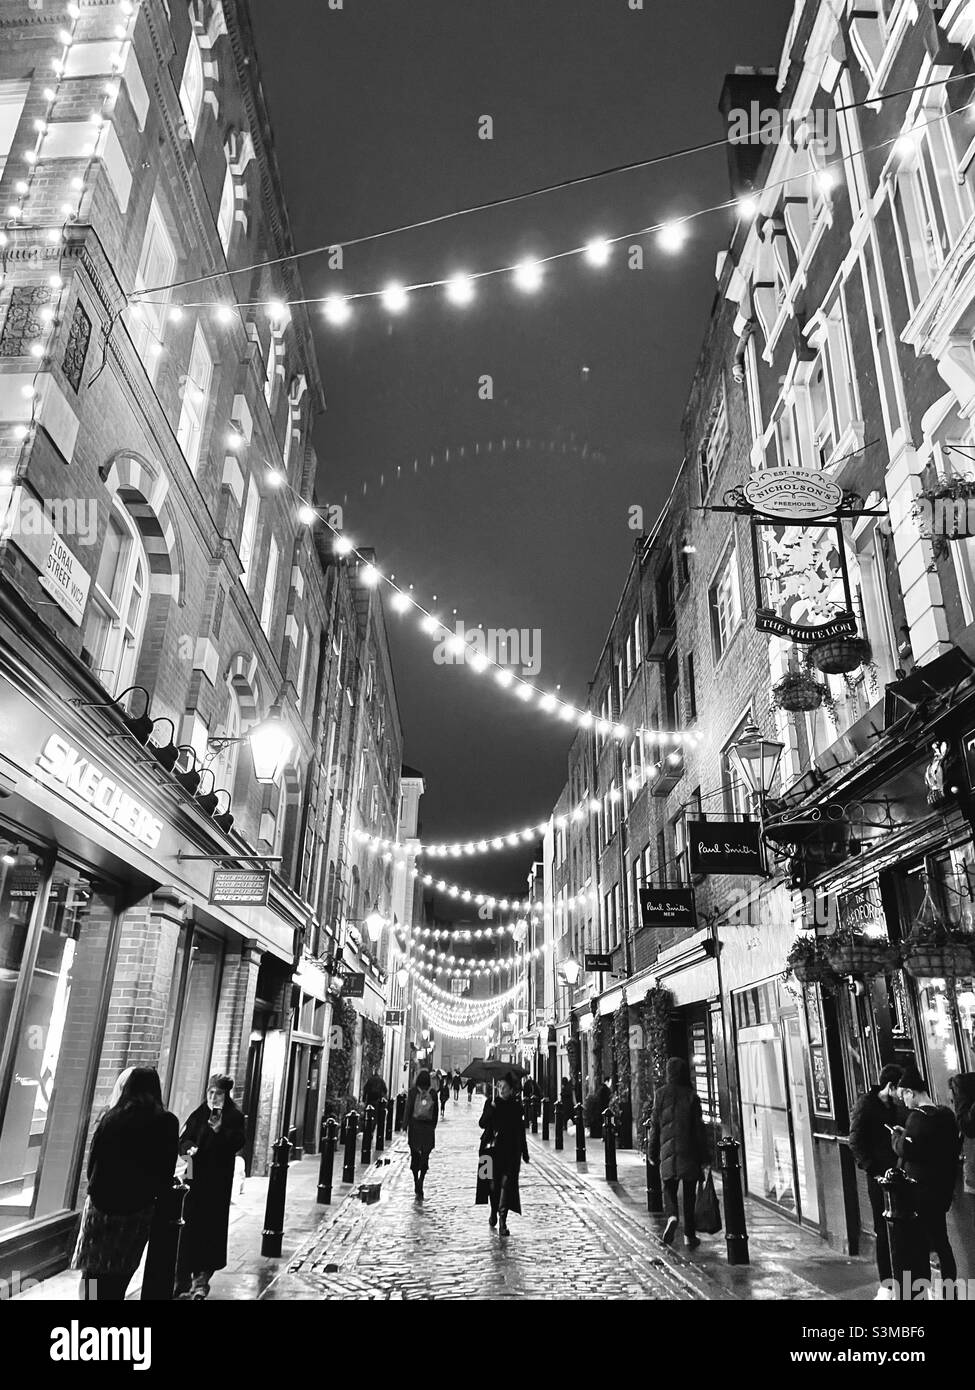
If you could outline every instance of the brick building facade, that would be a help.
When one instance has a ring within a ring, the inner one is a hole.
[[[553,818],[568,834],[568,883],[554,836],[552,967],[561,1035],[578,1038],[577,1093],[611,1077],[622,1112],[645,1113],[659,1059],[650,1054],[643,1001],[662,1001],[669,1016],[668,1051],[684,1057],[713,1128],[739,1140],[748,1191],[845,1250],[869,1252],[874,1222],[865,1182],[848,1149],[849,1108],[887,1061],[915,1061],[939,1102],[951,1103],[950,1075],[975,1069],[973,967],[945,964],[944,928],[972,932],[971,696],[973,531],[939,539],[912,510],[915,498],[971,477],[975,361],[970,338],[973,201],[970,105],[975,87],[975,7],[967,0],[935,6],[880,0],[869,5],[796,3],[777,70],[739,69],[728,77],[719,107],[730,126],[740,111],[776,112],[786,133],[778,142],[729,143],[729,166],[740,217],[717,266],[718,291],[684,413],[684,460],[663,513],[640,543],[590,688],[591,722],[570,749],[567,784]],[[742,485],[772,468],[836,484],[843,536],[816,521],[757,527]],[[700,821],[761,824],[769,876],[692,873],[688,845]],[[759,629],[756,614],[774,609],[802,629],[850,611],[856,632],[842,674],[826,674],[816,643]],[[750,722],[782,752],[764,807],[740,781],[728,753]],[[693,888],[697,927],[642,926],[639,886]],[[830,962],[824,984],[799,981],[786,967],[796,939]],[[960,1198],[950,1225],[962,1276],[975,1268],[969,1224]],[[571,991],[563,965],[589,952],[610,953],[612,973],[585,973]],[[610,1041],[620,1012],[632,1026],[626,1067]],[[817,682],[805,712],[786,688]],[[559,1075],[573,1069],[570,1046],[559,1051]]]
[[[386,701],[381,737],[372,726],[379,709],[356,704],[383,621],[378,595],[364,609],[355,565],[336,557],[311,512],[317,469],[310,424],[325,405],[309,328],[294,267],[250,269],[293,251],[246,4],[145,0],[141,4],[7,5],[2,18],[0,208],[0,899],[0,1268],[42,1273],[65,1264],[76,1228],[89,1130],[125,1066],[157,1065],[168,1105],[182,1119],[200,1103],[209,1072],[230,1071],[247,1118],[246,1164],[260,1173],[282,1128],[306,1146],[316,1144],[339,977],[333,971],[351,917],[351,861],[338,850],[354,799],[360,744],[382,746],[383,833],[397,810],[402,737],[395,702]],[[286,732],[290,747],[260,779],[253,728]],[[270,872],[266,898],[257,880],[212,881],[217,868]]]

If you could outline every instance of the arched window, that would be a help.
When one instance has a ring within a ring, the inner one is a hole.
[[[149,599],[149,566],[141,535],[132,517],[116,494],[113,499],[98,569],[92,588],[84,644],[91,655],[92,667],[112,696],[133,684]]]

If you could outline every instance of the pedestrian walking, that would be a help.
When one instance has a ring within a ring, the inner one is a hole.
[[[957,1266],[947,1233],[946,1220],[954,1195],[960,1147],[960,1137],[954,1114],[947,1107],[936,1105],[928,1093],[926,1084],[915,1066],[910,1063],[905,1069],[900,1082],[900,1097],[908,1112],[905,1125],[893,1128],[893,1146],[905,1174],[915,1182],[914,1203],[927,1255],[932,1250],[937,1254],[942,1279],[957,1279]]]
[[[521,1162],[530,1162],[522,1104],[517,1095],[517,1085],[514,1075],[508,1072],[500,1082],[495,1098],[486,1100],[479,1123],[483,1133],[479,1147],[478,1178],[475,1202],[480,1205],[490,1204],[489,1224],[493,1230],[498,1225],[500,1237],[508,1237],[507,1217],[510,1211],[521,1215],[519,1180]]]
[[[696,1235],[695,1216],[696,1189],[704,1166],[710,1162],[709,1147],[699,1098],[689,1083],[689,1067],[682,1058],[670,1058],[666,1065],[666,1083],[655,1091],[649,1134],[648,1159],[659,1167],[667,1222],[662,1238],[664,1244],[673,1245],[678,1227],[678,1191],[682,1197],[685,1243],[692,1250],[701,1244]]]
[[[956,1121],[962,1137],[963,1169],[963,1188],[972,1219],[975,1223],[975,1071],[952,1076],[949,1083],[952,1094]]]
[[[148,1240],[156,1203],[171,1185],[177,1160],[178,1118],[164,1109],[159,1076],[154,1067],[138,1066],[127,1069],[118,1077],[108,1108],[98,1121],[91,1143],[87,1167],[88,1190],[71,1266],[81,1271],[80,1294],[82,1301],[121,1301],[142,1258]]]
[[[386,1096],[388,1092],[386,1084],[380,1073],[379,1068],[374,1066],[369,1077],[365,1083],[363,1090],[363,1098],[366,1106],[376,1106],[380,1100]]]
[[[229,1219],[236,1155],[244,1146],[246,1135],[244,1115],[230,1097],[235,1082],[228,1075],[214,1074],[208,1079],[206,1099],[187,1119],[180,1137],[180,1152],[188,1157],[189,1193],[184,1204],[184,1228],[180,1245],[176,1287],[177,1296],[200,1300],[207,1298],[213,1273],[226,1266]]]
[[[882,1069],[876,1086],[871,1087],[857,1099],[850,1118],[849,1146],[858,1167],[866,1173],[868,1196],[873,1216],[876,1246],[875,1254],[880,1284],[876,1299],[891,1299],[894,1291],[890,1283],[892,1272],[887,1222],[884,1216],[885,1195],[879,1181],[897,1162],[892,1140],[894,1126],[903,1124],[906,1112],[901,1104],[898,1089],[904,1074],[903,1067],[891,1064]]]
[[[575,1100],[571,1080],[567,1077],[563,1077],[561,1083],[560,1098],[563,1109],[563,1127],[567,1127],[574,1117]]]
[[[448,1075],[444,1074],[440,1082],[439,1094],[440,1114],[440,1118],[444,1117],[447,1102],[450,1096],[450,1079]]]
[[[459,1071],[455,1071],[452,1080],[452,1086],[455,1105],[458,1101],[462,1082]]]
[[[421,1202],[424,1198],[424,1181],[429,1165],[429,1156],[435,1146],[435,1132],[438,1116],[438,1098],[431,1085],[431,1077],[429,1071],[423,1070],[417,1074],[416,1083],[409,1091],[406,1105],[405,1124],[411,1156],[411,1168],[414,1178],[415,1198]]]
[[[472,1099],[476,1085],[475,1080],[471,1079],[467,1083],[467,1095],[468,1105],[472,1104]]]

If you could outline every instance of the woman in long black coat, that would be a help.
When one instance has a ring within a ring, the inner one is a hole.
[[[523,1107],[517,1096],[514,1076],[510,1072],[501,1080],[495,1100],[487,1099],[479,1122],[483,1133],[479,1148],[476,1205],[490,1204],[490,1227],[499,1226],[499,1236],[508,1237],[507,1216],[510,1211],[521,1215],[519,1179],[521,1161],[530,1162],[527,1142]]]
[[[177,1158],[178,1120],[163,1107],[159,1076],[154,1067],[139,1066],[128,1069],[118,1078],[110,1106],[100,1119],[92,1139],[87,1167],[88,1191],[71,1267],[82,1271],[81,1298],[85,1301],[121,1301],[147,1244],[156,1202],[171,1185]]]
[[[190,1189],[184,1205],[184,1227],[180,1247],[177,1295],[188,1293],[194,1300],[207,1297],[212,1273],[226,1266],[229,1213],[233,1189],[236,1154],[244,1145],[246,1136],[244,1116],[229,1096],[235,1082],[228,1076],[216,1074],[208,1080],[206,1101],[187,1118],[180,1139],[180,1152],[191,1160],[189,1171]]]
[[[429,1165],[429,1156],[435,1147],[435,1134],[438,1115],[438,1095],[434,1090],[429,1071],[421,1070],[417,1075],[415,1084],[408,1093],[404,1122],[411,1156],[411,1168],[414,1178],[415,1198],[420,1201],[424,1200],[424,1181]]]

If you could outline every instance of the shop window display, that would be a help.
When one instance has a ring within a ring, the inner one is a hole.
[[[0,841],[0,1036],[3,1042],[2,1111],[0,1118],[0,1232],[72,1207],[90,1101],[91,1061],[101,1028],[105,982],[114,918],[114,893],[81,871],[59,862],[49,871],[40,851],[4,840]]]

